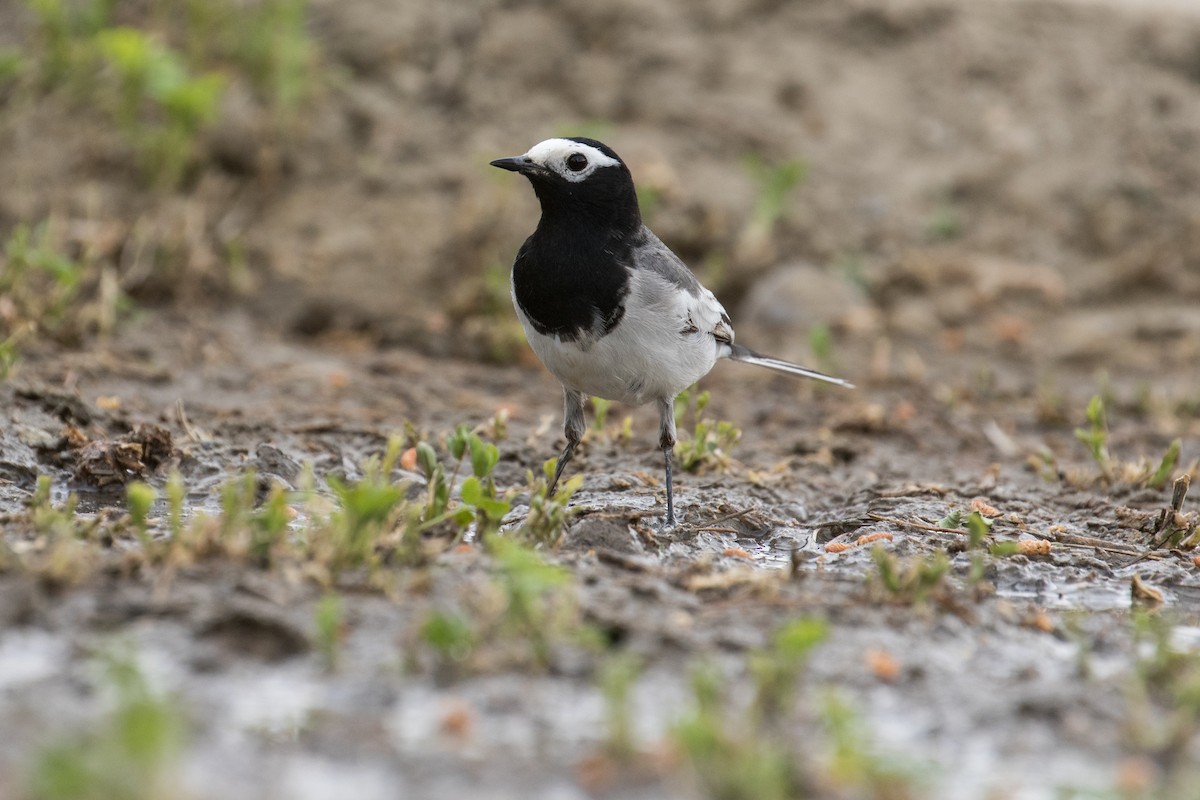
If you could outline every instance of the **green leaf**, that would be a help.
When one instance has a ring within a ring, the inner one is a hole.
[[[501,500],[496,499],[492,494],[487,491],[481,481],[476,476],[471,476],[464,481],[461,490],[461,497],[463,502],[480,510],[491,519],[498,520],[504,517],[510,511],[510,504]]]
[[[455,660],[462,660],[469,654],[473,645],[474,635],[469,625],[459,615],[437,612],[433,612],[427,619],[421,629],[421,636],[425,642],[443,655]]]
[[[484,442],[478,435],[470,434],[468,441],[473,471],[476,477],[483,478],[490,474],[499,459],[499,451],[497,446],[491,443]]]
[[[471,434],[468,425],[461,424],[456,427],[456,431],[447,438],[447,447],[453,459],[457,461],[461,459],[466,451]]]
[[[425,478],[428,480],[432,479],[438,467],[438,458],[435,450],[427,442],[419,442],[416,447],[417,462]]]
[[[992,522],[984,517],[978,511],[974,511],[967,517],[966,527],[969,533],[969,548],[974,549],[980,547],[986,538],[991,528]]]
[[[1012,541],[993,542],[989,549],[990,553],[994,556],[1001,557],[1007,557],[1018,553],[1020,549],[1018,542]]]
[[[963,524],[963,515],[961,509],[955,509],[938,521],[937,526],[943,528],[954,529],[961,528]]]
[[[774,641],[776,651],[782,656],[792,659],[799,659],[803,657],[814,647],[826,639],[828,632],[828,626],[822,619],[802,618],[788,623],[775,634]]]
[[[1179,458],[1181,449],[1181,440],[1177,438],[1171,442],[1161,461],[1159,466],[1149,481],[1149,485],[1154,488],[1162,488],[1171,478]]]

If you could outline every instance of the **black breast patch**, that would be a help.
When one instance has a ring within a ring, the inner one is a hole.
[[[630,290],[630,277],[627,269],[620,264],[609,249],[602,246],[588,246],[583,242],[557,241],[542,234],[528,238],[516,257],[513,269],[513,284],[516,301],[538,333],[572,341],[607,335],[625,315],[625,302]]]

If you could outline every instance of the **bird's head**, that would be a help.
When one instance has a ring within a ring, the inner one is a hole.
[[[640,220],[632,177],[627,167],[611,148],[594,139],[573,137],[548,139],[535,145],[522,155],[494,160],[490,165],[525,175],[530,181],[540,201],[544,215],[582,211],[593,216]]]

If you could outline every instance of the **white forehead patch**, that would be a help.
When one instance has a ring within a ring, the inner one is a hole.
[[[579,182],[585,179],[597,169],[605,167],[617,166],[622,162],[607,155],[595,147],[567,139],[553,138],[541,142],[533,146],[525,155],[533,162],[549,169],[571,182]],[[583,170],[573,171],[567,165],[567,158],[574,154],[582,154],[587,160],[587,165]]]

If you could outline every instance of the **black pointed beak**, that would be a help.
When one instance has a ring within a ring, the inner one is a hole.
[[[523,155],[521,156],[497,159],[490,162],[491,166],[497,167],[506,170],[521,173],[525,173],[533,169],[535,165],[532,160]]]

